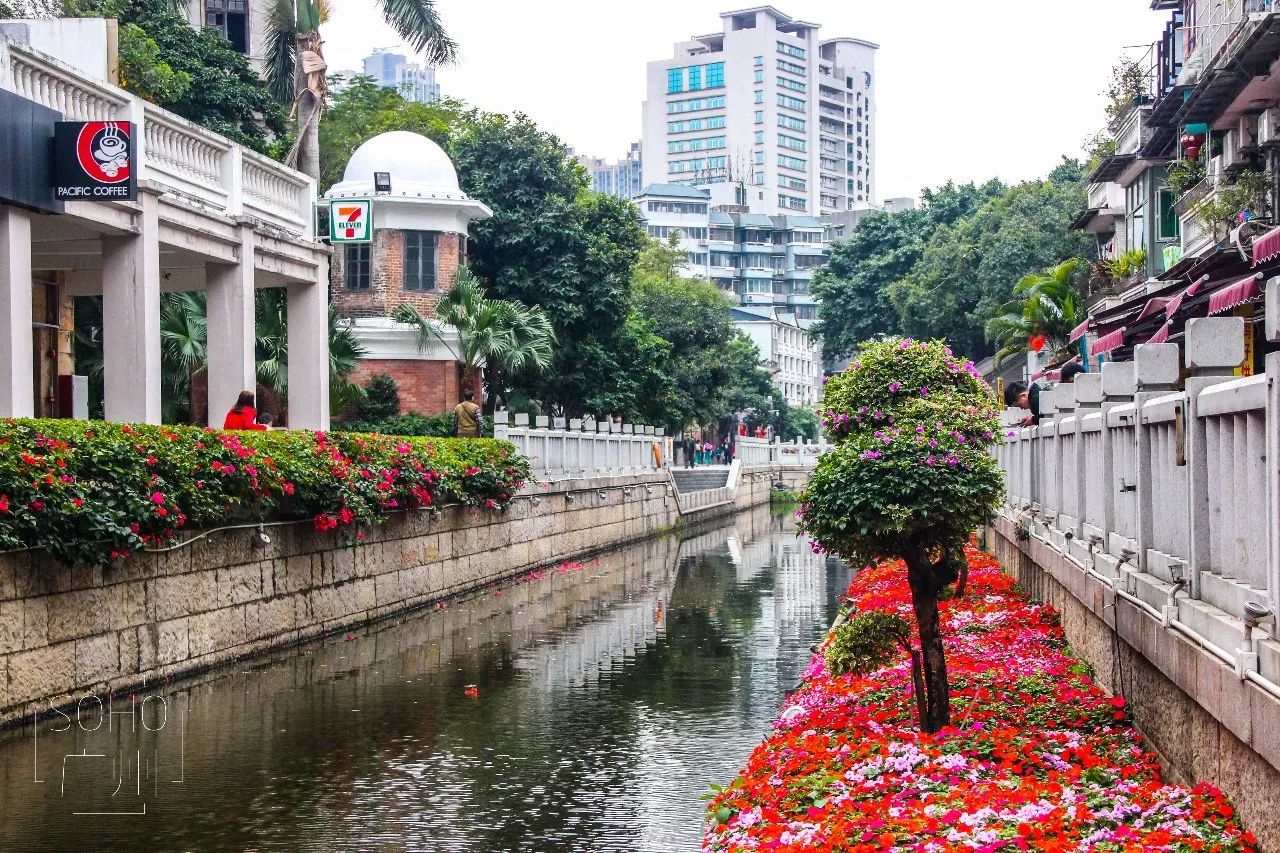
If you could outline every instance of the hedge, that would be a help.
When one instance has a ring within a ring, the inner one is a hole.
[[[358,433],[301,431],[233,432],[192,427],[117,424],[97,421],[0,419],[0,550],[40,548],[69,564],[103,565],[145,548],[168,545],[182,532],[241,523],[309,519],[320,532],[377,522],[388,512],[451,502],[493,509],[505,507],[529,476],[528,462],[509,443],[480,439],[411,438]]]

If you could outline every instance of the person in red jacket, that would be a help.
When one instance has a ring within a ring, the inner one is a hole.
[[[223,429],[230,430],[265,430],[267,426],[256,423],[256,413],[254,407],[254,392],[246,390],[240,393],[236,403],[227,414],[224,423]]]

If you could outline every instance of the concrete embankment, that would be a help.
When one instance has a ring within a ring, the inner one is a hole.
[[[728,514],[767,502],[775,481],[798,489],[809,475],[802,469],[763,465],[736,469],[725,488],[679,495],[666,472],[530,485],[505,511],[472,513],[459,507],[394,515],[381,525],[365,530],[365,540],[353,545],[332,533],[316,533],[307,522],[268,526],[263,537],[253,527],[212,531],[168,551],[137,554],[119,568],[68,567],[35,550],[0,554],[0,725],[94,696],[104,696],[206,669],[245,656],[345,629],[440,600],[526,571],[657,535],[678,524]]]

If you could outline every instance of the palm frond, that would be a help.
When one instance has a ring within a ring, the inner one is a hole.
[[[426,63],[435,65],[452,63],[457,57],[457,45],[447,34],[432,0],[378,0],[385,21],[397,32],[414,51],[421,52]]]
[[[292,104],[295,94],[296,43],[299,30],[292,0],[278,0],[268,9],[264,31],[266,43],[263,74],[269,91],[278,102],[285,105]]]

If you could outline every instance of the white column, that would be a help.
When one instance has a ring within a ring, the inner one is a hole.
[[[1267,490],[1268,494],[1267,515],[1267,534],[1269,546],[1269,596],[1273,611],[1280,602],[1280,351],[1267,354],[1265,361],[1268,384],[1266,423]],[[1280,279],[1272,278],[1266,286],[1266,313],[1265,328],[1267,340],[1273,343],[1280,343]]]
[[[32,310],[32,287],[30,215],[22,209],[0,205],[0,417],[32,417],[34,413]]]
[[[104,411],[108,421],[159,423],[161,418],[160,295],[158,198],[149,192],[141,191],[138,198],[142,209],[138,219],[140,234],[103,239]]]
[[[288,286],[288,427],[323,430],[329,427],[328,281],[326,264],[322,264],[314,282],[293,283]]]
[[[207,298],[208,410],[209,426],[221,427],[225,411],[233,405],[240,391],[255,389],[254,241],[255,237],[252,227],[243,226],[238,229],[240,248],[239,263],[233,265],[211,264],[206,269]]]

